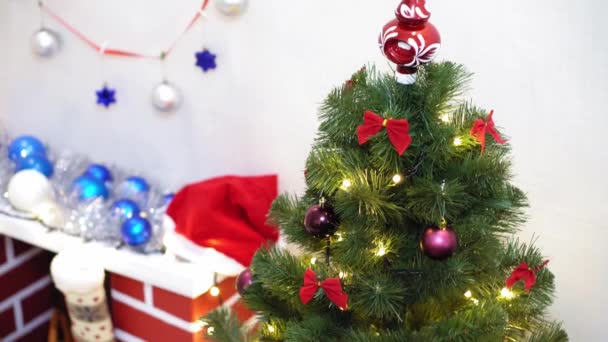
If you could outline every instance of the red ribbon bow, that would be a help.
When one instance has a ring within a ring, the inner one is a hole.
[[[508,141],[502,139],[496,128],[492,117],[494,112],[492,109],[488,116],[487,121],[480,119],[475,120],[473,127],[470,134],[476,137],[481,145],[481,152],[485,151],[486,139],[486,133],[489,133],[494,139],[497,143],[502,144],[506,143]]]
[[[506,283],[507,288],[511,289],[514,284],[522,280],[524,281],[526,292],[529,292],[531,288],[535,285],[537,277],[536,273],[545,267],[549,262],[549,260],[546,260],[540,265],[534,268],[535,269],[530,268],[527,262],[523,262],[515,268],[509,278],[507,278]]]
[[[370,138],[380,132],[382,128],[386,128],[389,139],[397,152],[401,155],[407,150],[412,141],[412,139],[409,134],[409,122],[405,119],[396,120],[383,118],[371,111],[366,111],[364,114],[364,123],[357,128],[357,133],[359,144],[362,145],[369,141]]]
[[[307,269],[304,276],[304,284],[301,288],[299,293],[302,303],[306,305],[310,302],[320,287],[322,288],[328,298],[342,310],[346,310],[347,306],[348,295],[342,291],[340,280],[337,278],[333,278],[327,279],[321,282],[317,280],[316,274],[313,270]]]

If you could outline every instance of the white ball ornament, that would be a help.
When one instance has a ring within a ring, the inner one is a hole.
[[[245,10],[248,4],[248,0],[216,0],[216,5],[220,12],[228,16],[237,16],[242,14]]]
[[[176,110],[180,106],[181,102],[181,95],[179,90],[172,84],[166,81],[163,81],[154,88],[152,94],[152,103],[156,109],[162,112],[171,112]]]
[[[31,47],[33,52],[38,56],[48,58],[53,56],[59,51],[61,43],[60,37],[56,32],[46,28],[42,28],[32,34],[31,43]]]
[[[53,189],[49,181],[44,175],[37,171],[33,170],[22,170],[15,174],[8,183],[7,192],[8,199],[12,206],[21,211],[33,213],[35,208],[40,205],[49,202],[54,202],[54,196]]]

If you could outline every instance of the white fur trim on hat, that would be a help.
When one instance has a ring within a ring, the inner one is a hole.
[[[166,249],[166,254],[171,254],[193,263],[202,265],[206,269],[219,274],[229,276],[234,276],[239,274],[246,268],[235,260],[223,254],[212,248],[202,247],[189,240],[184,236],[175,232],[175,222],[166,214],[163,219],[163,226],[165,234],[163,239]]]

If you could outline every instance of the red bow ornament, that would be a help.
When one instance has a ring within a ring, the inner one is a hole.
[[[327,297],[342,310],[346,310],[347,306],[348,295],[342,291],[340,280],[337,278],[333,278],[327,279],[321,282],[317,280],[317,276],[313,270],[307,269],[304,276],[304,284],[301,288],[299,293],[302,303],[306,305],[310,302],[320,287],[324,291]]]
[[[540,265],[534,268],[530,268],[527,262],[523,262],[515,268],[509,278],[507,278],[506,283],[507,288],[511,289],[514,285],[516,283],[522,280],[524,281],[526,292],[529,292],[531,288],[535,285],[537,277],[536,273],[545,267],[549,262],[549,260],[547,260]]]
[[[502,139],[496,128],[492,117],[494,112],[492,109],[488,116],[487,121],[480,119],[475,120],[473,127],[470,134],[476,137],[481,145],[481,152],[483,153],[485,149],[486,141],[486,133],[489,133],[494,139],[497,143],[502,144],[506,143],[507,140]]]
[[[383,118],[371,111],[366,111],[364,114],[364,123],[358,127],[357,132],[358,140],[360,145],[363,145],[382,130],[382,128],[386,128],[389,139],[397,152],[401,155],[407,150],[412,141],[412,139],[409,134],[409,122],[405,119],[387,119]]]

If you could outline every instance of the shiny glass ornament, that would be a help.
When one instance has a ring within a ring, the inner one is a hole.
[[[430,63],[436,56],[441,46],[441,39],[440,34],[434,25],[429,22],[430,13],[425,0],[402,0],[395,13],[396,18],[387,23],[383,28],[379,38],[380,49],[387,59],[397,65],[395,77],[398,83],[406,85],[412,84],[416,82],[418,68],[420,65]]]
[[[456,233],[452,228],[448,227],[443,228],[429,227],[423,233],[420,244],[420,247],[423,253],[428,257],[435,260],[444,260],[452,256],[455,252],[458,246],[458,241]]]
[[[52,176],[54,171],[53,164],[43,155],[31,155],[24,158],[17,159],[15,171],[18,172],[24,170],[35,170],[43,174],[48,178]]]
[[[314,205],[307,210],[304,222],[305,228],[308,233],[316,237],[323,237],[334,234],[337,229],[338,225],[338,220],[332,208],[327,205]]]
[[[104,182],[110,182],[114,179],[111,172],[108,168],[103,165],[99,164],[92,164],[85,170],[84,175],[98,180]]]
[[[129,219],[133,217],[138,216],[140,212],[139,206],[133,201],[129,199],[120,199],[113,203],[111,210],[112,214],[116,215],[122,219]]]
[[[32,34],[31,41],[31,47],[34,54],[38,56],[48,58],[54,56],[59,50],[61,45],[61,41],[59,35],[54,31],[46,28],[42,28]]]
[[[152,92],[151,100],[154,107],[158,110],[162,112],[170,112],[174,111],[178,109],[181,103],[181,94],[179,90],[172,84],[166,81],[165,81],[155,86]]]
[[[252,284],[253,280],[251,269],[247,268],[238,275],[236,282],[236,286],[238,293],[242,296],[248,287]]]
[[[242,14],[246,9],[248,4],[248,0],[215,0],[216,6],[221,13],[228,16],[237,16]]]
[[[150,190],[150,186],[148,182],[142,177],[132,176],[133,177],[128,177],[125,181],[124,185],[126,186],[128,192],[129,191],[130,191],[134,193],[146,193]]]
[[[46,156],[46,149],[44,145],[40,140],[33,136],[24,135],[16,138],[12,140],[8,147],[8,155],[10,160],[17,161],[21,158],[25,158],[31,155],[37,155]]]
[[[79,176],[72,184],[72,190],[77,196],[80,202],[85,202],[98,198],[108,199],[109,195],[109,191],[105,183],[98,180],[94,178],[86,176]]]
[[[152,234],[152,227],[149,221],[141,217],[132,217],[124,222],[122,225],[121,232],[123,242],[131,246],[139,246],[144,244],[149,241]]]
[[[169,205],[175,196],[175,193],[168,193],[163,196],[164,204],[165,205]]]

